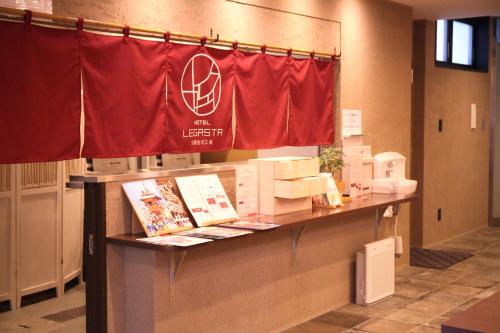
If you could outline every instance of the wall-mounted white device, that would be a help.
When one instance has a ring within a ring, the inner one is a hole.
[[[402,155],[396,152],[384,152],[374,156],[374,179],[372,183],[372,192],[377,193],[392,194],[390,193],[403,194],[410,194],[415,192],[417,187],[417,180],[409,180],[405,178],[405,168],[406,158]]]

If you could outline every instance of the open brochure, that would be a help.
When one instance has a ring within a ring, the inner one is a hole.
[[[199,238],[218,239],[222,239],[236,237],[252,233],[252,231],[246,230],[241,230],[229,228],[217,227],[203,227],[197,228],[191,230],[180,232],[175,235],[180,235]]]
[[[179,190],[185,203],[198,226],[202,227],[215,224],[237,220],[238,216],[227,196],[223,187],[217,175],[212,174],[210,175],[205,175],[182,177],[177,177],[176,180]]]
[[[130,202],[137,217],[148,237],[157,236],[179,231],[191,229],[193,226],[179,199],[171,190],[173,185],[165,181],[160,182],[161,189],[153,178],[148,180],[126,183],[122,186]],[[168,200],[165,199],[162,193],[168,194]]]
[[[280,226],[279,224],[268,223],[258,222],[254,222],[242,220],[220,224],[220,226],[225,227],[241,229],[258,230],[267,230],[276,228]]]
[[[160,245],[164,245],[179,246],[186,247],[203,243],[209,242],[213,241],[210,239],[206,239],[190,237],[185,236],[173,235],[168,235],[164,236],[158,236],[138,239],[136,240],[141,241]]]

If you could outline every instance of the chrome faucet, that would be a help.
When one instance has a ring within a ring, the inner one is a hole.
[[[385,172],[385,177],[387,178],[391,178],[391,175],[393,171],[394,173],[394,168],[396,164],[396,161],[394,160],[390,160],[387,165],[388,167],[386,171]]]

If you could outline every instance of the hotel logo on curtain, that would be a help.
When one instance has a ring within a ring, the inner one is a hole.
[[[169,44],[167,80],[168,92],[167,121],[168,131],[165,150],[169,152],[189,152],[210,151],[230,149],[232,145],[232,99],[233,77],[233,62],[232,51],[206,48],[202,46],[175,44]]]

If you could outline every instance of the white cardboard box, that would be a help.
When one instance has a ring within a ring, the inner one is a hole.
[[[281,198],[291,199],[302,198],[310,196],[310,189],[312,181],[308,180],[308,178],[298,178],[300,179],[288,180],[274,180],[274,197]]]
[[[304,157],[281,157],[277,158],[273,158],[255,159],[249,160],[249,163],[257,163],[259,170],[259,214],[278,215],[297,211],[312,209],[312,199],[309,193],[307,197],[287,199],[289,198],[275,198],[275,180],[287,180],[312,176],[317,176],[319,172],[319,162],[318,158]],[[290,197],[295,197],[297,193],[292,195],[283,193],[283,196]],[[285,184],[282,186],[290,186],[290,184]]]

